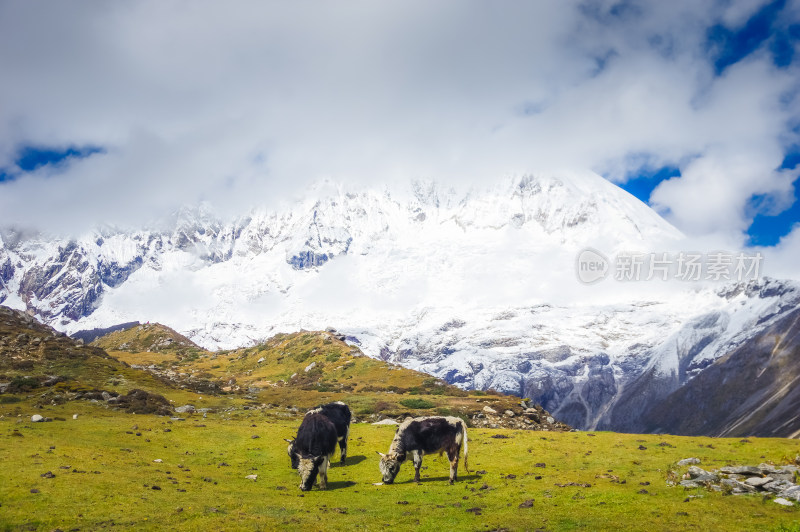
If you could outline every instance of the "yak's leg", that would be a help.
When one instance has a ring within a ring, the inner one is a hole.
[[[456,451],[450,450],[447,452],[450,463],[450,474],[449,481],[452,485],[456,479],[457,481],[457,472],[459,457],[458,449],[454,450]]]
[[[349,434],[349,426],[347,431],[343,437],[339,442],[340,450],[340,460],[343,465],[346,459],[347,453],[347,449]]]
[[[326,456],[323,462],[320,466],[319,477],[319,488],[324,491],[327,487],[327,473],[329,462],[329,457]]]
[[[422,451],[413,451],[413,462],[415,469],[415,473],[414,482],[420,482],[420,470],[422,463]]]

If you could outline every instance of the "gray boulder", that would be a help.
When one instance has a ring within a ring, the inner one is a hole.
[[[747,493],[754,493],[756,490],[756,488],[744,483],[731,479],[723,479],[720,483],[721,485],[730,487],[732,489],[732,493],[736,494]]]
[[[759,487],[769,483],[773,481],[772,477],[766,476],[768,477],[752,477],[748,478],[743,482],[746,484],[753,487]]]
[[[800,503],[800,486],[795,485],[785,489],[779,492],[779,496],[786,499],[795,501]]]
[[[696,466],[689,466],[688,473],[692,480],[698,483],[707,482],[715,482],[719,480],[718,475],[706,471]]]
[[[774,480],[762,486],[762,488],[768,491],[775,493],[779,493],[794,486],[792,482],[785,480]]]
[[[761,476],[761,471],[759,467],[751,466],[727,466],[719,469],[720,472],[726,474],[736,474],[748,476]]]

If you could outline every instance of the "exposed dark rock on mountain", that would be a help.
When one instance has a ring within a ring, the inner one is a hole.
[[[716,436],[751,436],[800,437],[800,309],[796,309],[712,364],[684,386],[669,395],[661,401],[652,405],[642,416],[641,428],[649,432],[666,432],[678,434],[698,434]]]

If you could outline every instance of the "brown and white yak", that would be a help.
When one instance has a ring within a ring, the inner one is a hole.
[[[423,454],[446,453],[450,462],[450,475],[449,480],[451,484],[457,479],[457,471],[460,452],[463,444],[464,458],[464,468],[468,473],[468,440],[465,422],[457,417],[423,417],[408,419],[399,426],[387,454],[378,453],[381,457],[379,467],[385,484],[393,483],[400,469],[401,464],[411,455],[415,469],[414,481],[419,482]]]

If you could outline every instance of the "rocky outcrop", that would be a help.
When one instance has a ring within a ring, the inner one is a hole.
[[[681,476],[679,481],[673,480],[667,482],[673,486],[677,485],[686,489],[704,488],[733,495],[756,494],[773,498],[776,503],[787,505],[800,503],[800,467],[794,464],[778,466],[772,464],[762,463],[757,466],[727,466],[711,470],[706,470],[696,465],[691,465],[685,473]],[[694,459],[693,463],[698,464],[700,460]],[[678,472],[672,471],[670,475],[674,476]]]
[[[766,329],[711,365],[684,386],[644,411],[642,415],[643,429],[649,432],[664,432],[676,434],[700,434],[714,436],[744,436],[753,435],[777,437],[800,437],[800,419],[797,415],[797,406],[800,402],[800,331],[800,308],[787,314]]]

